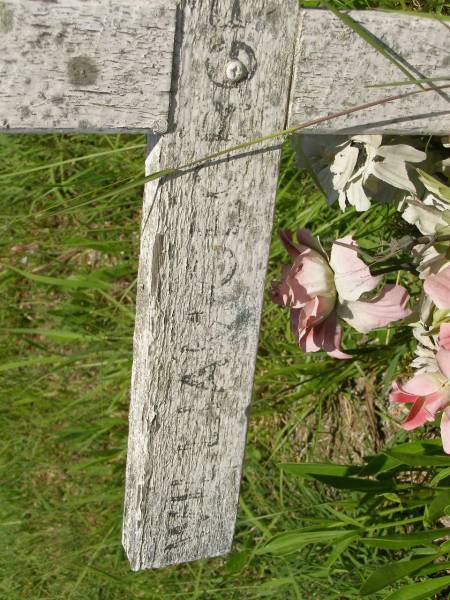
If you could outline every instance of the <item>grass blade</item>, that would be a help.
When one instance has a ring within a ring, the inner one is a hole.
[[[435,594],[450,586],[450,576],[432,579],[422,582],[413,584],[403,587],[387,597],[386,600],[426,600],[430,598]]]
[[[369,546],[386,549],[395,549],[400,550],[429,544],[436,540],[448,535],[450,532],[450,528],[443,528],[430,531],[425,531],[408,534],[397,534],[375,538],[362,538],[363,543]]]
[[[361,588],[360,593],[364,596],[372,594],[381,590],[400,579],[416,571],[434,560],[435,556],[431,555],[424,558],[397,562],[387,564],[373,572],[367,580],[366,580]]]

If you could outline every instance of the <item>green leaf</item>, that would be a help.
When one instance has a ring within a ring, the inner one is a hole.
[[[376,475],[380,475],[396,469],[401,466],[402,466],[402,462],[384,453],[365,458],[367,463],[362,469],[359,476]]]
[[[385,498],[391,502],[401,505],[402,503],[402,499],[398,494],[392,493],[384,493],[379,496],[381,496]]]
[[[276,578],[268,579],[258,586],[258,595],[268,595],[273,598],[275,593],[274,590],[279,590],[279,589],[288,585],[292,586],[295,580],[291,577],[285,577],[283,578]]]
[[[448,571],[450,568],[450,561],[444,561],[440,562],[434,564],[427,567],[421,568],[414,576],[426,576],[443,571]],[[439,549],[440,551],[444,544]]]
[[[101,279],[94,274],[86,276],[78,275],[65,278],[59,278],[48,276],[40,275],[29,272],[10,266],[9,269],[17,273],[25,278],[35,282],[62,288],[63,289],[88,289],[107,288],[111,287],[111,284]]]
[[[379,481],[361,478],[351,477],[340,477],[325,475],[311,475],[314,479],[338,489],[359,491],[368,492],[383,492],[395,489],[395,485],[391,480]]]
[[[424,171],[420,169],[416,169],[420,180],[427,189],[429,191],[433,194],[450,203],[450,187],[449,187],[439,180]]]
[[[343,477],[355,474],[360,471],[360,467],[357,467],[349,465],[344,465],[329,463],[281,463],[280,468],[285,472],[307,478],[313,477],[317,475],[326,475],[338,477]]]
[[[347,536],[333,544],[333,548],[325,564],[326,567],[329,568],[338,560],[345,551],[359,535],[350,532]]]
[[[395,375],[399,360],[405,354],[398,352],[393,358],[390,362],[388,366],[384,375],[384,381],[382,389],[382,394],[385,395],[389,392]]]
[[[431,579],[423,582],[411,584],[403,587],[387,597],[386,600],[426,600],[433,596],[433,595],[450,586],[450,576],[435,579]]]
[[[430,504],[426,511],[426,519],[429,524],[434,524],[438,518],[445,514],[449,514],[449,512],[445,509],[450,506],[450,490],[444,490],[436,495],[432,502]]]
[[[85,341],[98,341],[100,337],[77,332],[66,330],[53,329],[35,328],[0,328],[0,332],[42,336],[62,342]]]
[[[228,559],[225,565],[225,568],[228,573],[233,574],[239,573],[246,565],[251,556],[251,550],[244,550],[239,552],[232,554]]]
[[[360,592],[363,595],[367,595],[375,593],[402,578],[414,572],[431,562],[435,559],[435,555],[417,559],[391,563],[387,564],[373,572],[361,587]]]
[[[450,457],[444,454],[442,448],[441,440],[428,440],[421,442],[420,441],[399,445],[389,450],[386,454],[408,466],[417,466],[421,467],[434,466],[441,466],[450,467]]]
[[[143,149],[147,146],[141,143],[111,150],[103,151],[72,158],[51,163],[46,162],[46,164],[39,166],[22,170],[3,173],[0,175],[0,179],[21,176],[43,170],[48,170],[65,165],[77,163],[81,161],[94,160],[122,152],[139,149]]]
[[[374,547],[389,549],[405,549],[432,543],[434,540],[442,538],[450,534],[450,528],[442,528],[429,531],[425,531],[408,534],[395,534],[381,537],[371,538],[362,538],[361,541],[365,544]]]
[[[346,538],[350,535],[354,536],[356,532],[347,530],[326,530],[309,531],[311,530],[296,530],[277,535],[264,546],[260,548],[255,553],[262,554],[285,555],[297,551],[310,544],[329,544]]]
[[[433,486],[437,485],[439,482],[448,477],[450,477],[450,467],[447,467],[442,470],[431,480],[430,484]]]
[[[426,454],[439,453],[442,449],[442,444],[440,440],[436,439],[432,439],[428,440],[418,440],[401,444],[396,445],[392,450],[398,450],[405,453],[417,453]]]
[[[439,549],[442,554],[450,552],[450,540],[446,541],[441,544]]]
[[[400,461],[405,465],[410,466],[426,467],[435,466],[443,466],[447,467],[450,466],[450,457],[443,454],[439,456],[440,455],[431,455],[409,454],[404,453],[395,451],[392,451],[388,454]]]

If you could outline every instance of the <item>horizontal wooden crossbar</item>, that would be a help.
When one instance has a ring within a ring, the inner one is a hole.
[[[164,132],[168,130],[170,93],[176,23],[176,0],[61,0],[57,3],[22,0],[3,0],[0,4],[0,130],[15,132],[83,131],[88,132],[141,131]],[[405,74],[332,13],[322,10],[299,10],[294,2],[292,11],[300,14],[289,120],[291,125],[401,91],[413,90],[415,85],[380,88],[368,87],[407,79]],[[383,44],[390,55],[417,79],[450,76],[449,46],[450,42],[449,24],[435,19],[373,11],[352,11],[348,14]],[[450,96],[443,91],[423,98],[419,96],[326,123],[314,128],[314,132],[356,131],[417,134],[440,134],[450,131]],[[271,110],[284,111],[284,107],[272,105]]]
[[[395,64],[401,65],[411,78],[419,79],[447,77],[447,81],[436,80],[434,85],[450,83],[450,23],[431,18],[379,11],[350,11],[349,16],[364,28],[394,61],[391,61],[335,15],[328,11],[320,10],[302,10],[299,30],[299,42],[295,65],[292,103],[288,118],[291,125],[398,93],[419,89],[417,84],[380,87],[372,87],[382,84],[408,80],[408,75]],[[411,134],[447,134],[450,130],[450,91],[443,91],[410,97],[397,102],[376,107],[315,126],[310,132],[320,133],[351,132]]]
[[[30,132],[81,131],[85,132],[148,131],[163,132],[167,130],[176,17],[175,0],[59,0],[55,2],[39,0],[0,0],[0,130],[14,132]]]

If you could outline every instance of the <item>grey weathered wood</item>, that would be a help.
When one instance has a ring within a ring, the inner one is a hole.
[[[236,513],[249,405],[250,401],[280,151],[278,141],[265,146],[161,182],[146,185],[138,287],[123,542],[133,569],[160,566],[228,553],[232,542]],[[205,155],[225,146],[285,127],[298,14],[298,1],[274,0],[193,0],[187,2],[183,14],[180,59],[176,67],[176,133],[163,137],[152,151],[147,164],[147,172]],[[237,84],[230,83],[224,75],[228,59],[239,57],[248,66],[249,78]]]
[[[61,131],[74,130],[87,132],[131,130],[167,131],[170,87],[176,18],[176,0],[0,0],[0,129],[13,132],[30,131]]]
[[[333,14],[323,10],[302,10],[295,70],[293,102],[289,120],[292,125],[386,96],[417,89],[416,85],[373,89],[365,86],[376,84],[406,80],[406,76],[394,65],[384,57]],[[437,19],[375,11],[351,11],[350,15],[393,51],[398,59],[418,78],[444,76],[450,76],[450,25]],[[318,125],[308,132],[323,133],[363,131],[367,133],[444,134],[450,132],[450,89],[437,93],[427,93],[344,117]],[[447,82],[435,82],[439,85]]]

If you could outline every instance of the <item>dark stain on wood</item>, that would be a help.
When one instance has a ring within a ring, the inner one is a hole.
[[[77,86],[82,85],[84,86],[95,85],[97,81],[99,73],[96,63],[88,56],[77,56],[70,59],[67,66],[67,70],[70,83]]]
[[[163,247],[164,236],[162,234],[156,233],[154,242],[152,259],[151,272],[151,293],[154,295],[158,295],[159,291],[159,285],[160,281],[159,276],[160,267],[161,267]]]

